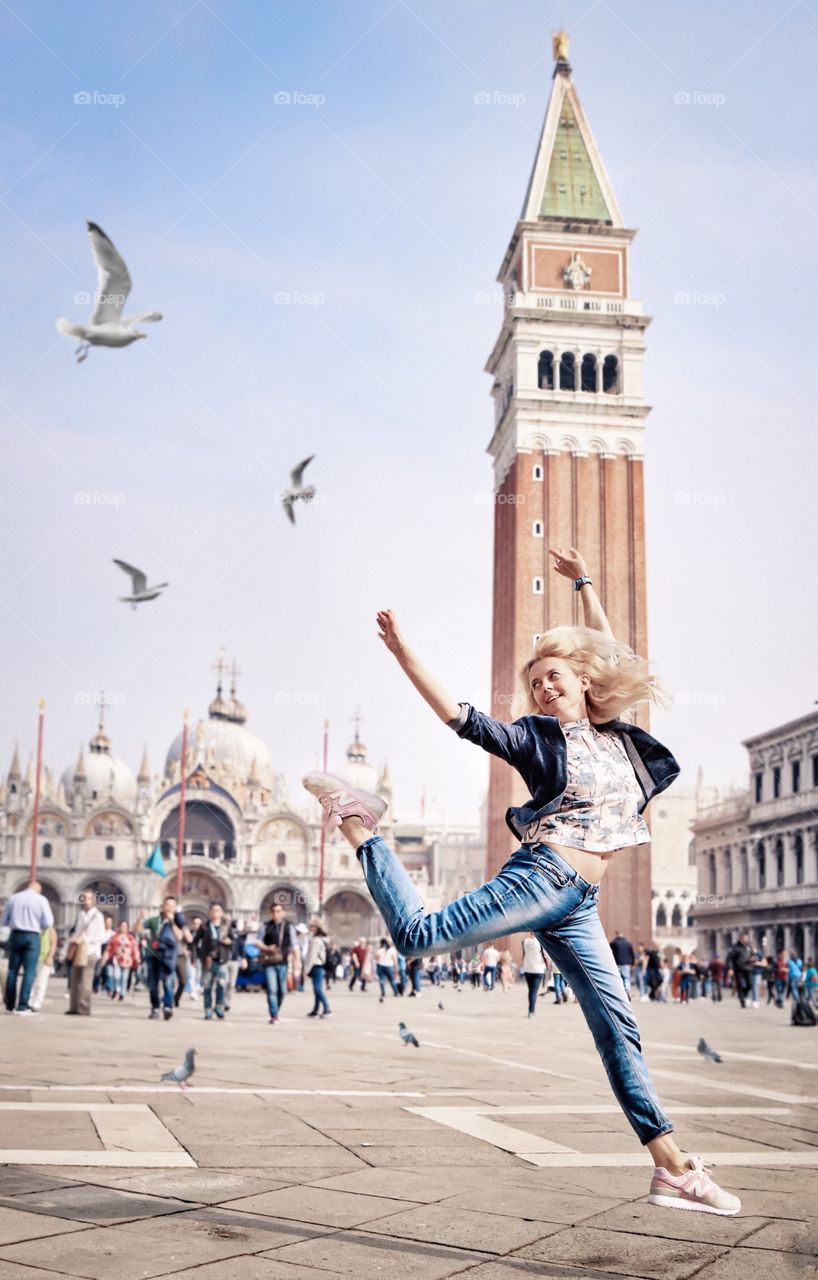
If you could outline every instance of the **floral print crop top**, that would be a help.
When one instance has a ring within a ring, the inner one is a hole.
[[[585,718],[580,720],[563,724],[567,751],[567,783],[560,810],[528,825],[522,843],[555,843],[596,853],[605,853],[651,841],[650,832],[638,809],[642,793],[633,768],[616,730],[600,730]]]

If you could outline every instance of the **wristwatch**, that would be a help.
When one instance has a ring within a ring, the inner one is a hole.
[[[578,578],[574,581],[574,587],[575,591],[580,591],[583,585],[592,585],[592,578],[585,576]]]

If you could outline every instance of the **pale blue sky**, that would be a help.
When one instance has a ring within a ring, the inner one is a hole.
[[[677,707],[652,721],[692,779],[700,762],[709,782],[743,781],[741,738],[812,710],[815,699],[815,388],[818,197],[814,68],[818,51],[818,7],[776,0],[673,4],[423,0],[251,3],[151,0],[141,4],[15,0],[0,6],[4,272],[1,407],[7,476],[3,518],[4,755],[33,749],[37,696],[47,697],[46,761],[61,771],[95,728],[82,696],[102,688],[122,700],[107,720],[116,751],[136,769],[145,739],[156,770],[186,708],[203,716],[214,687],[210,667],[221,644],[242,666],[239,693],[299,800],[298,777],[315,763],[325,715],[331,721],[331,757],[344,751],[358,701],[371,756],[391,761],[398,817],[412,816],[425,786],[431,807],[460,819],[475,816],[487,778],[485,758],[446,734],[375,639],[375,609],[394,606],[410,642],[456,697],[487,704],[491,629],[490,381],[482,368],[500,326],[500,306],[474,300],[491,289],[522,202],[551,83],[550,29],[569,26],[574,77],[628,225],[640,229],[631,252],[633,291],[654,318],[648,332],[647,527],[651,659],[680,696]],[[84,222],[96,219],[122,249],[134,275],[133,308],[163,311],[148,340],[123,351],[95,351],[79,368],[53,320],[88,311],[74,296],[95,286]],[[274,499],[294,462],[314,451],[313,477],[322,498],[290,529]],[[136,614],[116,601],[124,584],[110,557],[134,561],[172,589]],[[518,105],[474,103],[479,92],[522,97]],[[118,499],[76,503],[78,492]]]

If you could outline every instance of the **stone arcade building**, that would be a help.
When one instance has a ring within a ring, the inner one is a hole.
[[[767,954],[784,948],[805,958],[818,955],[818,710],[796,720],[743,741],[749,752],[750,788],[699,812],[693,825],[694,843],[691,856],[698,870],[698,896],[695,913],[699,953],[705,957],[725,953],[742,928],[750,929],[752,941]]]

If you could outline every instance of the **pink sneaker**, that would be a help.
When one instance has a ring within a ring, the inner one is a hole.
[[[723,1190],[713,1181],[700,1156],[691,1155],[687,1158],[688,1171],[678,1176],[671,1175],[666,1169],[660,1167],[654,1168],[648,1203],[669,1208],[707,1212],[722,1215],[735,1215],[741,1210],[741,1202],[739,1198]]]
[[[342,778],[336,775],[321,773],[311,773],[304,777],[303,784],[307,790],[317,798],[328,815],[330,825],[338,827],[345,818],[355,816],[370,830],[374,831],[387,808],[386,802],[377,796],[351,786]]]

